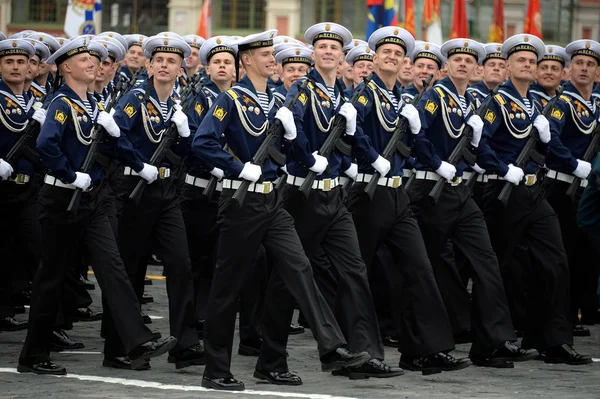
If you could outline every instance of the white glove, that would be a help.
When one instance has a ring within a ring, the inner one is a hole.
[[[114,115],[116,111],[116,110],[117,109],[113,108],[109,111],[109,115],[111,116],[115,116]]]
[[[109,113],[105,111],[101,111],[98,116],[97,123],[103,127],[108,132],[110,136],[118,138],[120,135],[120,128],[116,123],[113,118]]]
[[[179,135],[183,138],[190,137],[190,131],[187,117],[181,109],[181,107],[177,107],[170,120],[176,125]]]
[[[355,181],[358,174],[358,165],[354,163],[351,163],[350,167],[346,170],[344,172],[346,175],[354,181]]]
[[[474,147],[478,147],[481,138],[482,132],[484,126],[483,122],[479,116],[474,114],[467,120],[466,124],[472,127],[473,133],[471,143]]]
[[[92,182],[89,174],[80,172],[75,172],[76,176],[75,180],[72,184],[76,187],[85,190],[90,186]]]
[[[472,167],[473,170],[479,174],[483,174],[485,173],[485,169],[482,169],[476,162]]]
[[[258,181],[262,173],[261,167],[250,162],[246,162],[239,176],[239,178],[250,181],[254,183],[254,182]]]
[[[320,155],[316,151],[312,153],[312,154],[315,160],[315,162],[313,166],[309,168],[312,171],[318,174],[319,175],[323,173],[327,167],[328,165],[328,159]]]
[[[508,167],[509,168],[507,173],[506,174],[503,178],[513,184],[518,185],[521,180],[523,179],[524,175],[524,173],[522,169],[513,165],[514,164],[509,164]]]
[[[421,129],[421,123],[418,111],[412,104],[405,104],[402,108],[400,114],[408,120],[411,132],[414,134],[418,134]]]
[[[551,138],[549,122],[546,117],[542,115],[538,115],[533,123],[534,127],[537,128],[540,140],[543,143],[549,143]]]
[[[32,116],[32,119],[36,120],[42,126],[46,118],[47,112],[45,109],[40,108],[35,111]]]
[[[155,166],[148,164],[144,163],[143,169],[138,173],[141,177],[145,179],[148,183],[149,184],[153,183],[158,177],[158,170]]]
[[[224,176],[224,172],[222,169],[215,167],[210,171],[210,174],[214,176],[220,181]]]
[[[297,131],[294,119],[293,113],[286,107],[282,107],[276,112],[275,119],[280,120],[283,126],[285,131],[284,138],[290,141],[294,140],[297,136]]]
[[[339,111],[339,115],[344,116],[346,120],[346,135],[353,136],[356,130],[356,122],[357,112],[354,106],[351,103],[347,102],[341,106]]]
[[[380,155],[379,155],[377,159],[370,165],[372,165],[374,169],[378,171],[382,177],[388,175],[386,174],[390,171],[391,165],[391,163],[385,158]]]
[[[590,173],[591,171],[591,165],[589,162],[583,161],[578,159],[577,162],[578,164],[576,168],[573,172],[574,173],[572,174],[581,179],[586,179]]]
[[[448,181],[452,181],[454,178],[456,173],[456,169],[455,166],[443,160],[440,166],[435,172],[439,175],[443,177]]]
[[[0,179],[3,180],[8,180],[8,179],[12,174],[14,170],[13,169],[11,165],[7,162],[0,158]]]

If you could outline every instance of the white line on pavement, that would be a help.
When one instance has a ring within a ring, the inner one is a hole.
[[[150,319],[155,320],[163,319],[165,317],[160,316],[157,316],[149,315]]]
[[[596,358],[592,358],[593,362],[600,362],[600,359]]]
[[[61,351],[56,353],[61,354],[74,354],[93,355],[97,355],[102,354],[102,352],[92,351]]]
[[[237,395],[273,396],[289,398],[316,399],[359,399],[350,397],[327,395],[329,394],[297,393],[289,392],[267,391],[249,390],[241,391],[217,391],[193,385],[184,385],[164,384],[159,382],[119,378],[106,377],[87,375],[68,374],[63,376],[55,376],[53,377],[77,379],[83,381],[91,381],[144,388],[150,388],[166,390],[171,390],[191,392],[210,392],[229,393]],[[15,368],[0,368],[0,373],[18,373]]]

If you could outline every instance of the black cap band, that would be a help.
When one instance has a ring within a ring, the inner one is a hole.
[[[523,51],[527,51],[535,53],[537,56],[538,52],[536,48],[536,47],[530,44],[528,44],[522,43],[515,46],[508,50],[508,56],[509,56],[516,52]]]
[[[55,61],[56,65],[57,65],[63,62],[67,59],[78,54],[85,53],[89,53],[89,50],[87,46],[81,46],[76,48],[75,48],[58,57]]]
[[[467,47],[459,47],[457,48],[453,48],[449,50],[448,51],[448,58],[453,55],[458,54],[465,54],[474,56],[477,61],[479,57],[479,53],[475,50]]]
[[[381,45],[390,43],[392,44],[396,44],[402,47],[406,53],[407,48],[406,43],[400,38],[396,36],[389,36],[383,38],[376,42],[375,49],[376,51]]]
[[[497,59],[506,60],[504,56],[503,56],[501,52],[494,52],[486,55],[486,56],[484,59],[482,64],[485,64],[485,62],[491,59]]]
[[[155,47],[152,51],[152,55],[153,55],[159,52],[171,53],[181,55],[179,56],[184,57],[184,51],[181,49],[177,47],[171,46],[157,46],[159,47]]]
[[[353,64],[360,61],[368,61],[372,62],[373,60],[373,55],[371,54],[360,54],[360,55],[356,57],[353,61]]]
[[[571,55],[571,59],[577,55],[584,55],[589,56],[595,58],[600,64],[600,54],[597,53],[589,49],[580,49],[573,51]]]
[[[102,61],[102,56],[99,51],[89,49],[88,51],[90,55],[95,57]]]
[[[28,51],[24,49],[16,48],[10,48],[12,49],[0,50],[0,57],[15,55],[21,55],[26,56],[28,59],[30,55]]]
[[[292,57],[287,57],[282,59],[281,64],[282,66],[291,63],[303,63],[308,65],[312,65],[312,61],[311,59],[307,57],[297,56],[290,56]]]
[[[430,59],[436,62],[437,63],[439,68],[441,68],[442,64],[442,60],[436,55],[430,52],[426,51],[421,51],[415,55],[413,62],[420,58]]]
[[[546,54],[538,63],[545,61],[556,61],[562,64],[563,68],[565,66],[566,62],[566,61],[563,57],[553,54]]]
[[[243,51],[260,48],[273,46],[273,41],[274,40],[270,39],[269,40],[259,41],[243,44],[239,45],[238,48],[239,51]]]
[[[211,58],[218,53],[222,53],[224,52],[229,53],[235,57],[235,53],[233,49],[231,47],[223,45],[219,45],[212,48],[208,53],[206,57],[209,62]]]
[[[342,36],[338,34],[331,32],[322,32],[317,34],[313,37],[312,44],[314,45],[315,42],[319,40],[323,40],[327,39],[330,40],[334,40],[340,42],[343,47],[344,45],[344,41]]]

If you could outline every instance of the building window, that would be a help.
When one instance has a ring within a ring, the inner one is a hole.
[[[223,29],[240,29],[261,30],[265,29],[265,0],[222,0],[215,4],[220,4],[220,22],[219,27]]]
[[[341,0],[315,0],[315,21],[329,21],[336,22],[341,20]]]
[[[64,23],[64,20],[68,3],[68,0],[12,0],[12,23],[19,23],[34,22],[41,23],[60,24]]]
[[[168,30],[168,18],[169,10],[168,6],[169,0],[102,0],[102,6],[103,10],[102,25],[102,31],[116,31],[124,34],[131,33],[140,33],[146,35],[151,35]]]
[[[588,26],[584,26],[582,29],[582,39],[591,39],[592,37],[592,28]]]

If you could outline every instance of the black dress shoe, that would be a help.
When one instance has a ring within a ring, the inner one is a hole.
[[[397,348],[399,347],[399,341],[396,337],[388,336],[382,336],[383,344],[385,346]]]
[[[571,345],[565,344],[553,347],[544,352],[542,356],[546,363],[562,363],[572,365],[580,365],[591,364],[593,361],[591,357],[587,355],[582,355],[576,352]]]
[[[244,356],[259,356],[260,354],[262,344],[262,340],[259,338],[254,340],[241,341],[238,348],[238,354]]]
[[[160,332],[156,331],[152,331],[152,340],[158,340],[162,338],[162,334]]]
[[[393,368],[387,365],[378,359],[374,359],[374,358],[358,366],[350,367],[332,371],[332,375],[337,375],[346,376],[353,380],[373,378],[388,378],[403,375],[405,371],[400,368]]]
[[[103,312],[95,312],[88,307],[86,308],[78,308],[74,313],[70,315],[75,321],[88,322],[101,320],[103,316]]]
[[[144,285],[153,285],[153,281],[150,278],[146,277],[145,277],[144,281]]]
[[[104,367],[115,368],[120,369],[133,370],[131,366],[131,360],[127,357],[111,357],[105,356],[102,365]],[[150,361],[146,361],[146,363],[135,370],[141,371],[142,370],[147,370],[151,369]]]
[[[53,330],[52,335],[50,346],[50,351],[54,351],[71,350],[82,349],[85,347],[82,341],[75,340],[71,339],[64,330]]]
[[[470,343],[472,342],[472,334],[470,329],[469,329],[454,335],[454,340],[455,344],[459,344]]]
[[[491,354],[487,356],[481,355],[469,355],[470,359],[474,365],[482,367],[501,368],[514,368],[514,363],[511,361],[502,359],[494,358]]]
[[[15,331],[24,330],[28,328],[28,322],[26,321],[18,321],[11,316],[7,316],[0,319],[0,331]]]
[[[510,341],[506,341],[503,346],[493,351],[491,357],[498,360],[502,361],[521,362],[531,360],[537,358],[539,354],[536,350],[531,349],[527,350],[521,348],[514,343]]]
[[[26,313],[26,309],[24,305],[20,304],[16,304],[18,305],[12,305],[13,310],[14,314],[24,314]]]
[[[327,354],[321,358],[322,371],[326,372],[331,371],[345,367],[358,366],[368,361],[372,357],[366,352],[356,352],[347,345],[342,345],[332,352]]]
[[[131,351],[128,356],[131,361],[131,368],[136,370],[143,366],[150,358],[162,355],[175,347],[177,343],[177,339],[171,336],[166,337],[166,338],[158,340],[152,340],[140,345]]]
[[[206,365],[206,354],[202,345],[200,344],[195,344],[174,354],[170,354],[168,357],[168,363],[175,363],[176,370],[194,365]]]
[[[65,368],[48,360],[49,361],[45,361],[31,364],[32,365],[19,364],[16,371],[23,373],[27,372],[31,372],[36,374],[59,375],[66,375],[67,373]]]
[[[296,335],[304,333],[305,331],[304,327],[303,327],[298,324],[291,323],[290,326],[289,331],[289,335]]]
[[[463,369],[471,365],[473,363],[467,358],[455,358],[448,354],[441,352],[420,358],[402,355],[400,361],[399,366],[408,370],[415,371],[421,371],[423,375],[429,375],[441,373],[443,371],[455,371]]]
[[[591,334],[590,330],[586,327],[585,328],[582,324],[578,324],[573,326],[573,336],[577,336],[581,337],[586,336],[590,336]]]
[[[223,390],[244,391],[245,387],[243,382],[239,381],[232,377],[220,378],[214,378],[203,376],[201,383],[201,387],[212,389],[219,390]]]
[[[275,371],[271,372],[267,372],[255,370],[253,376],[258,379],[262,381],[266,381],[272,384],[279,385],[284,385],[297,386],[303,384],[301,377],[295,373],[290,371],[284,372],[279,372]]]
[[[141,313],[142,319],[145,325],[146,324],[152,324],[152,320],[146,313],[142,312]]]
[[[146,304],[154,302],[154,298],[151,295],[147,294],[143,294],[142,298],[140,302],[142,304]]]
[[[95,290],[95,284],[91,282],[87,279],[80,275],[79,280],[79,284],[83,286],[86,290]]]

